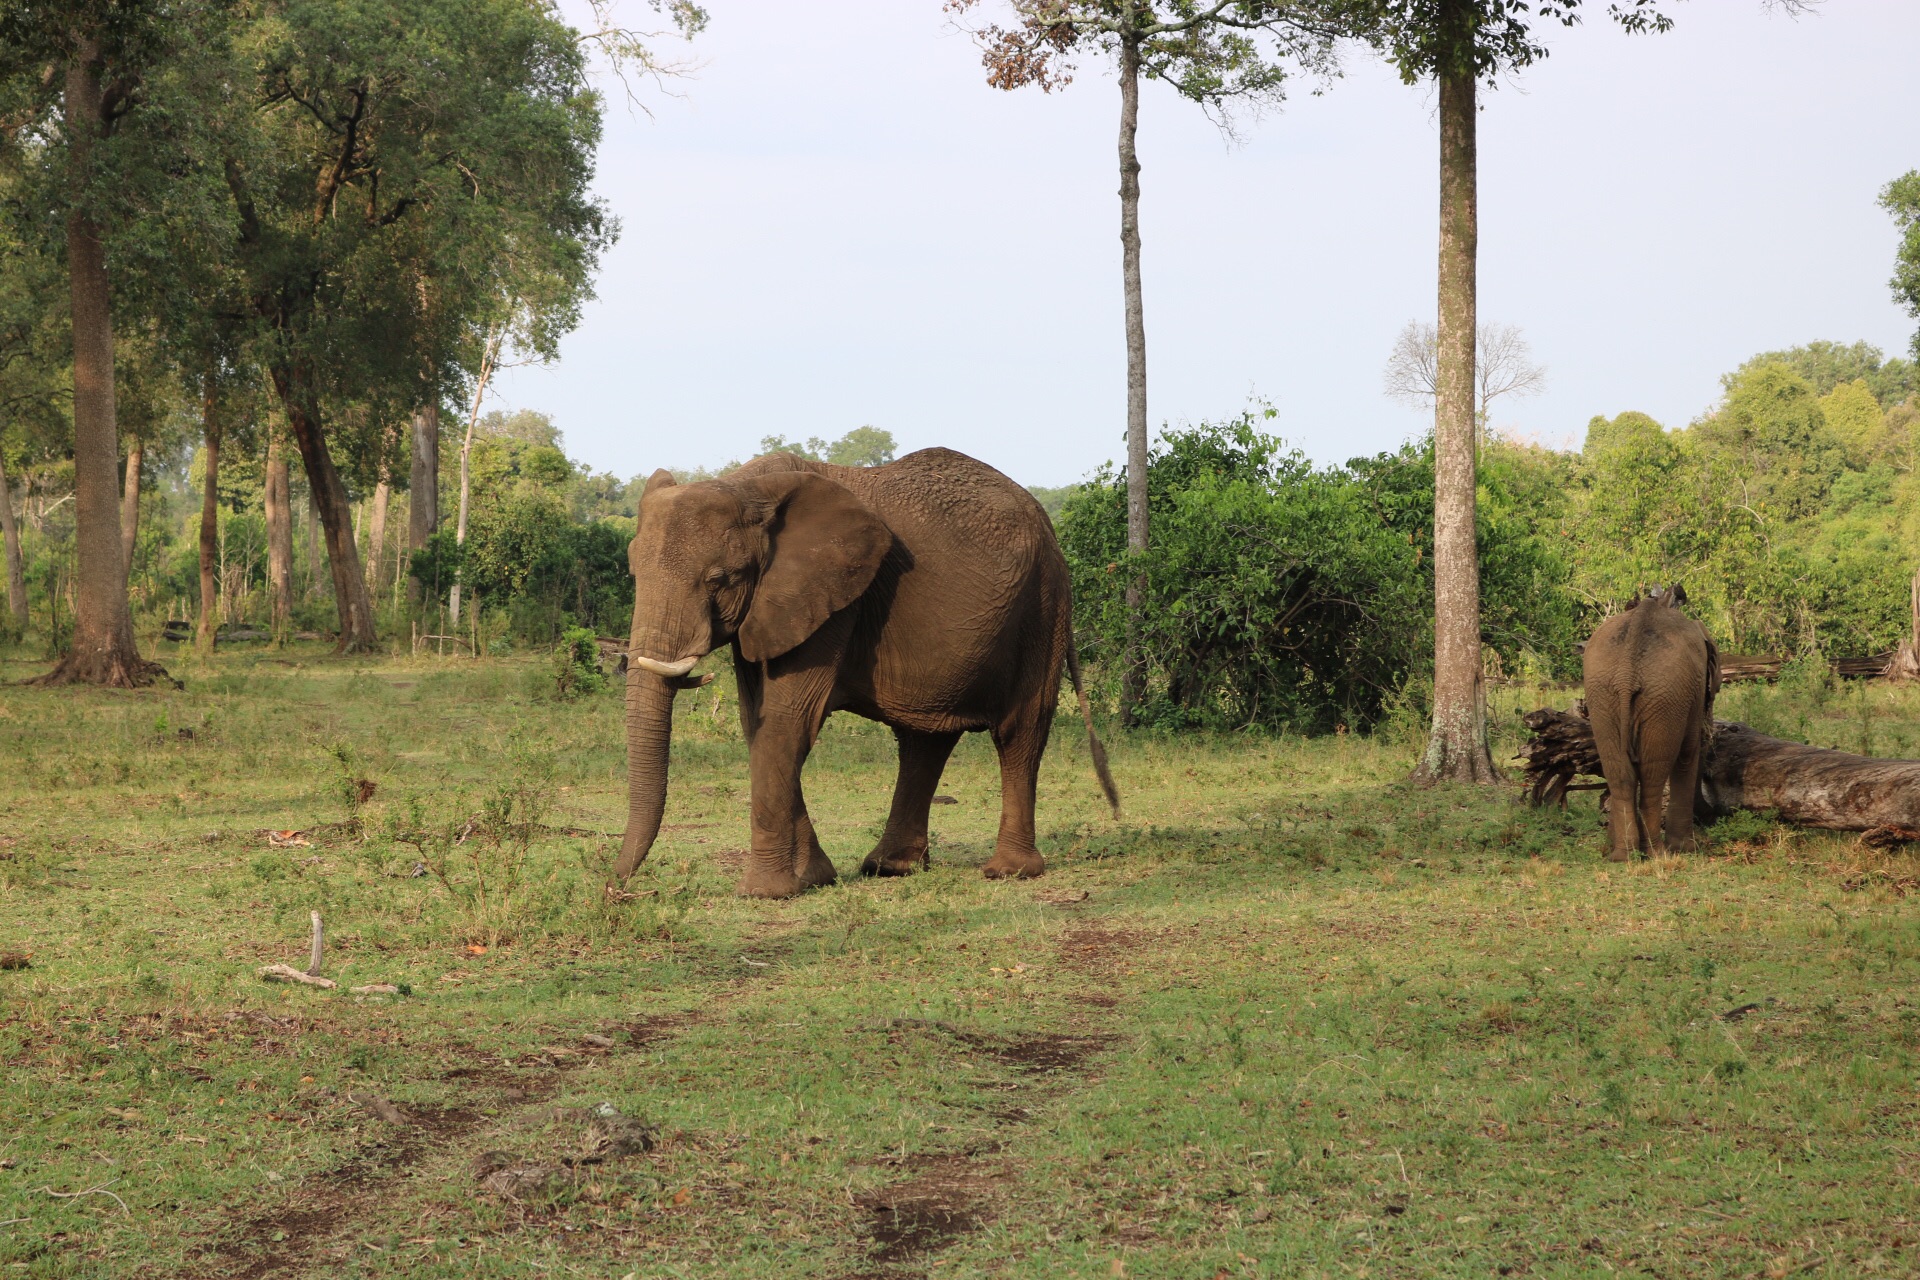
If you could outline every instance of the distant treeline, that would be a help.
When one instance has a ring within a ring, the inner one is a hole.
[[[1861,654],[1888,649],[1910,632],[1909,581],[1920,558],[1916,369],[1867,345],[1822,343],[1758,355],[1724,378],[1723,401],[1690,426],[1670,430],[1640,412],[1591,420],[1582,450],[1567,453],[1493,436],[1481,444],[1478,513],[1483,639],[1488,670],[1560,678],[1577,674],[1574,644],[1645,584],[1681,582],[1725,652]],[[1145,561],[1150,597],[1142,621],[1151,676],[1143,719],[1164,725],[1321,731],[1368,727],[1397,706],[1419,715],[1432,668],[1432,443],[1321,468],[1261,430],[1258,414],[1164,433],[1150,457],[1151,543]],[[1125,646],[1125,476],[1109,466],[1067,497],[1057,521],[1074,577],[1080,642],[1088,659],[1111,676]]]

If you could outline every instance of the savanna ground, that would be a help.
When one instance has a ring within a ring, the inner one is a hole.
[[[1626,867],[1603,865],[1594,796],[1538,813],[1499,793],[1406,789],[1413,740],[1110,737],[1126,818],[1105,815],[1075,721],[1062,716],[1041,785],[1044,879],[986,883],[998,784],[986,743],[968,738],[943,782],[930,874],[836,885],[787,903],[733,897],[746,830],[747,770],[726,682],[680,697],[667,831],[620,903],[598,888],[623,818],[618,693],[555,702],[543,660],[336,660],[317,650],[225,654],[210,666],[165,653],[185,691],[0,691],[0,949],[28,965],[0,972],[0,1259],[6,1274],[71,1277],[520,1276],[1847,1276],[1920,1270],[1920,1023],[1915,860],[1745,816],[1716,828],[1704,853]],[[1826,743],[1891,753],[1920,742],[1920,694],[1806,686],[1729,690],[1721,714]],[[858,866],[886,811],[894,753],[883,729],[836,716],[808,770],[814,820],[843,873]],[[261,965],[305,962],[310,910],[327,920],[329,992],[262,983]],[[1574,694],[1500,688],[1496,710],[1509,755],[1516,707]],[[306,829],[310,844],[270,848],[268,829]]]

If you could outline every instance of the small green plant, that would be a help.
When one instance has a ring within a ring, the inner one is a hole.
[[[557,696],[563,701],[596,693],[605,687],[605,678],[600,669],[598,645],[595,633],[585,628],[571,628],[564,632],[555,656],[554,685]]]
[[[333,764],[327,771],[327,791],[341,803],[347,814],[347,823],[355,830],[359,830],[362,808],[376,793],[377,783],[361,774],[363,762],[350,745],[343,741],[324,748],[325,754]]]
[[[491,946],[513,939],[527,907],[524,892],[533,841],[547,830],[542,823],[557,794],[554,757],[516,745],[509,745],[495,784],[482,796],[480,812],[468,816],[430,820],[420,797],[409,798],[407,818],[392,820],[389,833],[394,841],[414,846],[425,869],[441,884],[460,911],[459,929],[465,941]]]

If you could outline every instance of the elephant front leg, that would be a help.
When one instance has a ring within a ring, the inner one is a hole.
[[[797,735],[779,733],[775,724],[763,724],[750,749],[752,792],[752,833],[747,870],[738,889],[745,896],[783,898],[836,880],[836,870],[820,846],[801,790],[800,777],[813,734],[796,741]]]
[[[784,898],[836,880],[836,869],[822,850],[806,807],[801,782],[803,768],[826,717],[839,648],[844,642],[844,627],[829,627],[826,634],[818,633],[800,648],[762,668],[735,659],[742,692],[742,722],[748,734],[752,801],[752,835],[747,869],[738,890],[746,896]]]
[[[956,733],[933,733],[904,729],[895,729],[899,750],[899,772],[886,829],[861,866],[861,874],[885,876],[906,875],[924,869],[928,864],[928,830],[930,805],[948,759],[961,734]]]

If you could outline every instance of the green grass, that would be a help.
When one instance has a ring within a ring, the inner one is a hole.
[[[0,952],[30,952],[31,967],[0,975],[0,1268],[33,1276],[1479,1276],[1912,1274],[1919,1226],[1920,1010],[1910,1000],[1920,948],[1916,861],[1744,816],[1714,829],[1705,854],[1608,868],[1592,795],[1564,814],[1517,807],[1512,793],[1403,788],[1415,746],[1367,739],[1111,739],[1127,818],[1107,818],[1073,722],[1064,716],[1041,782],[1044,879],[984,882],[997,816],[997,777],[988,745],[969,737],[943,782],[930,874],[840,885],[778,904],[732,896],[747,835],[745,757],[725,680],[680,699],[668,830],[620,904],[598,893],[614,843],[623,815],[618,695],[552,702],[546,661],[339,661],[299,651],[183,662],[184,692],[0,691]],[[808,769],[809,797],[827,850],[850,873],[877,834],[893,781],[890,736],[837,716]],[[1729,690],[1721,712],[1846,747],[1920,742],[1920,695],[1796,686]],[[305,962],[309,911],[324,912],[335,992],[266,985],[260,965]],[[604,1102],[651,1129],[651,1150],[598,1154],[591,1108]],[[1575,694],[1498,690],[1503,733],[1516,707]],[[314,829],[310,847],[269,848],[264,829]],[[346,988],[380,981],[408,994],[355,997]],[[399,1107],[397,1123],[357,1100],[370,1094]]]

